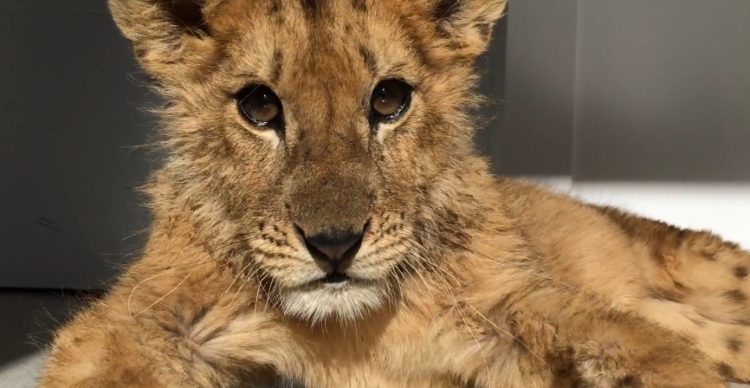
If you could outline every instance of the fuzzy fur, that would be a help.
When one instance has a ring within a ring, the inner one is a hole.
[[[594,207],[523,182],[494,178],[472,147],[473,119],[466,114],[475,105],[473,61],[488,45],[492,24],[504,12],[505,0],[109,0],[114,19],[169,103],[161,112],[167,159],[148,185],[154,220],[146,254],[128,268],[108,294],[59,330],[41,381],[41,387],[227,387],[297,382],[309,387],[529,387],[570,386],[615,387],[722,387],[725,379],[750,380],[750,254],[707,233],[682,230],[607,208]],[[333,226],[370,224],[361,249],[347,272],[359,280],[333,286],[316,283],[323,275],[308,253],[294,226],[317,232]],[[252,127],[236,111],[234,94],[248,84],[268,84],[282,100],[285,128],[278,132]],[[410,110],[397,121],[372,128],[367,118],[368,98],[375,83],[384,78],[399,78],[415,86]]]

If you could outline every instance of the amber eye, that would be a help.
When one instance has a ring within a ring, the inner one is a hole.
[[[276,95],[268,87],[261,85],[252,85],[243,89],[238,95],[238,108],[240,112],[247,120],[260,127],[265,127],[279,122],[282,110],[281,103]]]
[[[396,79],[390,79],[379,82],[374,89],[370,100],[371,108],[371,117],[374,121],[379,122],[393,120],[405,113],[408,108],[411,99],[412,87],[404,82]]]

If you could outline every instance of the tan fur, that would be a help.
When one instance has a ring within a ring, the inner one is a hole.
[[[296,381],[310,387],[538,387],[563,386],[624,387],[721,387],[725,379],[750,379],[750,255],[708,233],[686,231],[610,209],[587,205],[526,183],[491,177],[487,163],[472,150],[472,121],[466,112],[475,105],[473,61],[487,46],[493,22],[502,15],[505,0],[210,0],[205,2],[161,0],[109,0],[114,18],[169,104],[162,112],[167,160],[149,185],[154,221],[146,254],[126,271],[108,294],[58,332],[41,387],[232,387]],[[333,288],[313,282],[322,277],[294,227],[320,231],[332,225],[360,225],[369,222],[369,229],[348,273],[361,280]],[[284,132],[257,129],[242,119],[235,108],[234,92],[253,82],[270,86],[283,102]],[[415,86],[411,108],[400,120],[371,129],[367,119],[367,100],[375,83],[384,78],[399,78]]]

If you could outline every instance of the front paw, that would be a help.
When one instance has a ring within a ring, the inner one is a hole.
[[[597,387],[726,387],[718,371],[697,351],[681,346],[671,346],[658,340],[656,344],[639,344],[629,350],[620,343],[612,343],[590,342],[577,347],[574,357],[575,370],[584,384]]]

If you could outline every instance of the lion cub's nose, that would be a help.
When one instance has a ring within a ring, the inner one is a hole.
[[[309,236],[300,228],[302,234],[308,250],[322,270],[329,274],[338,273],[343,273],[349,266],[356,255],[361,245],[364,233],[364,228],[357,231],[349,229],[345,230],[335,229]]]

